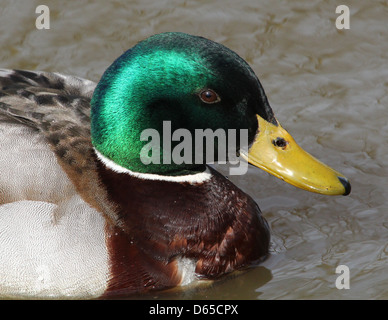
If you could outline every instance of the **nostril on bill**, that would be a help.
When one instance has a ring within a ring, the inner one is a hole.
[[[276,145],[274,146],[282,148],[284,149],[287,145],[288,143],[284,138],[280,137],[275,138],[277,139],[272,140],[273,145]]]

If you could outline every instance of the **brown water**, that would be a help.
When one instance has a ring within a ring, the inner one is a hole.
[[[251,168],[248,175],[229,177],[239,186],[256,199],[272,229],[272,256],[260,266],[232,279],[227,279],[210,288],[176,293],[157,293],[153,297],[181,299],[388,299],[388,202],[387,198],[388,128],[388,1],[288,1],[282,0],[212,1],[210,5],[207,1],[48,1],[51,12],[50,30],[36,30],[35,25],[35,9],[42,1],[0,0],[0,67],[63,72],[97,81],[107,66],[124,51],[149,35],[166,31],[180,31],[203,36],[222,43],[234,50],[249,62],[261,80],[277,118],[305,149],[349,178],[353,189],[349,197],[331,197],[318,195],[297,189],[261,171]],[[336,6],[340,4],[347,4],[350,9],[350,30],[336,30]],[[341,264],[348,265],[350,272],[350,289],[338,290],[335,285],[336,277],[335,268]]]

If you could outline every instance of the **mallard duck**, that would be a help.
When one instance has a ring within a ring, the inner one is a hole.
[[[186,285],[202,279],[213,279],[259,262],[268,257],[270,241],[269,228],[254,200],[204,161],[200,163],[189,161],[177,163],[164,161],[145,163],[138,157],[148,140],[141,139],[141,133],[149,128],[161,132],[164,122],[169,121],[173,129],[183,128],[192,134],[197,129],[247,130],[248,148],[238,150],[241,158],[300,188],[324,194],[350,194],[350,184],[344,176],[323,164],[302,150],[276,119],[257,76],[246,62],[234,52],[220,44],[204,38],[181,33],[163,33],[145,39],[123,54],[107,69],[98,83],[57,73],[15,70],[1,70],[0,86],[0,295],[10,297],[93,298],[119,296]],[[163,160],[170,156],[164,148],[159,148],[159,154]]]

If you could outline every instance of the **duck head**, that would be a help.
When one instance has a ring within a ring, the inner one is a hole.
[[[250,163],[297,187],[322,194],[350,194],[350,184],[344,176],[320,162],[299,147],[289,133],[280,126],[270,106],[262,86],[254,72],[246,62],[234,52],[222,45],[201,37],[178,33],[163,33],[151,37],[139,43],[119,57],[105,72],[95,90],[92,101],[91,124],[92,142],[98,153],[119,166],[135,172],[171,176],[194,174],[205,171],[205,162],[188,161],[181,163],[162,161],[171,155],[171,151],[180,141],[172,141],[171,149],[166,151],[162,144],[163,137],[159,140],[160,146],[157,150],[160,161],[145,164],[141,157],[141,153],[147,143],[141,136],[145,130],[151,129],[163,136],[164,123],[169,122],[172,131],[183,128],[193,136],[198,129],[225,130],[235,129],[237,134],[236,141],[236,148],[240,155]],[[239,134],[243,129],[247,134],[246,149],[240,143]],[[217,156],[218,146],[215,142],[213,153]]]

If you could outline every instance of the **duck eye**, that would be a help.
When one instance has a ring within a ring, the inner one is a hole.
[[[203,89],[199,94],[200,99],[205,103],[210,104],[219,102],[221,100],[217,93],[214,91],[210,89]]]

